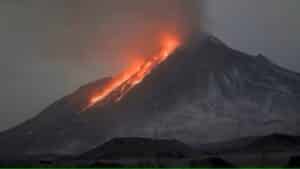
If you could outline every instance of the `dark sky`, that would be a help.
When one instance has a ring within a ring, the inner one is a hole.
[[[188,32],[190,28],[196,29],[201,23],[206,30],[212,32],[231,46],[252,54],[262,53],[277,63],[290,69],[300,72],[299,46],[300,42],[300,12],[300,0],[207,0],[201,7],[199,2],[191,0],[138,0],[30,0],[23,1],[15,0],[1,0],[0,5],[0,75],[1,79],[0,90],[2,95],[0,105],[0,130],[6,129],[34,116],[52,102],[73,91],[80,86],[89,82],[114,73],[126,65],[127,56],[122,53],[135,53],[144,52],[149,44],[153,39],[148,35],[154,35],[160,26],[178,28],[171,31]],[[146,43],[140,39],[147,39],[151,41]]]

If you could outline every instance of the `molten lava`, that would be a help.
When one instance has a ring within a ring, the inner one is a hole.
[[[179,46],[179,40],[175,37],[171,36],[167,36],[162,39],[161,44],[161,50],[156,54],[143,61],[139,61],[133,64],[116,76],[107,84],[94,96],[90,99],[89,104],[86,109],[90,108],[97,103],[104,101],[109,95],[111,100],[116,102],[120,100],[135,86],[143,81],[143,80],[154,68],[167,59],[170,54]]]

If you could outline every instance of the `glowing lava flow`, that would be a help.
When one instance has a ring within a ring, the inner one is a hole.
[[[117,101],[121,100],[123,96],[127,94],[131,89],[142,81],[155,67],[167,59],[170,54],[179,46],[179,41],[178,39],[171,36],[167,36],[169,37],[165,37],[162,41],[161,51],[157,54],[149,58],[143,62],[134,64],[124,71],[118,75],[114,77],[111,81],[106,84],[102,90],[90,99],[89,104],[86,109],[90,108],[91,107],[97,103],[102,101],[106,99],[106,98],[114,93],[116,94],[112,96],[111,96],[113,101]],[[113,92],[116,91],[118,92]]]

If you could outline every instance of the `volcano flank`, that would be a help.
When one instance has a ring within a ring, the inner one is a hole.
[[[123,96],[118,102],[108,100],[105,105],[99,101],[82,113],[82,109],[89,103],[90,96],[101,89],[113,79],[109,77],[101,79],[80,88],[72,94],[65,97],[48,107],[37,116],[16,127],[1,133],[0,137],[1,155],[8,155],[12,156],[19,155],[46,154],[79,154],[85,152],[114,138],[131,137],[159,139],[175,139],[188,145],[194,147],[212,142],[217,142],[251,136],[262,136],[277,133],[300,135],[299,123],[300,117],[300,75],[282,68],[276,65],[263,56],[252,56],[232,49],[215,37],[204,34],[179,46],[168,58],[157,66],[137,85],[124,95],[120,94],[120,90],[116,90],[107,97]]]

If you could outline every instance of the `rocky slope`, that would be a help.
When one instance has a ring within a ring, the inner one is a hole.
[[[144,137],[158,139],[176,139],[191,146],[249,136],[260,136],[277,133],[300,135],[299,123],[300,117],[300,75],[282,68],[272,63],[264,56],[251,56],[232,49],[213,36],[205,35],[194,39],[178,48],[167,60],[158,67],[118,103],[109,103],[105,105],[99,104],[84,112],[79,112],[87,102],[90,94],[98,90],[110,79],[103,79],[83,87],[77,91],[50,106],[34,118],[14,128],[1,133],[0,135],[1,155],[14,154],[69,153],[73,154],[84,152],[115,137]]]

